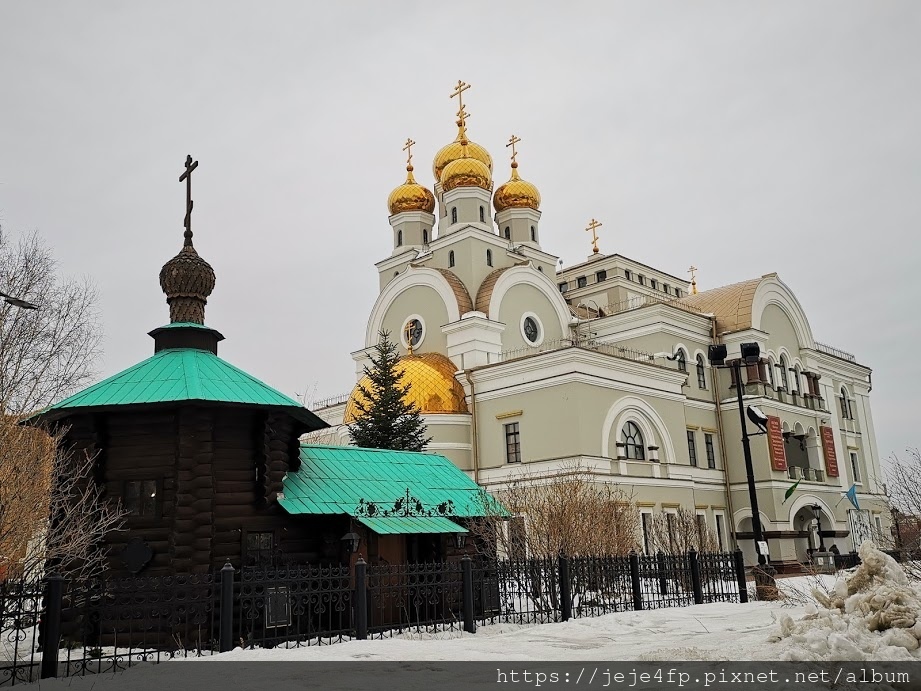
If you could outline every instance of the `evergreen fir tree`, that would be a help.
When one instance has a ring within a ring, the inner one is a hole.
[[[425,436],[426,429],[419,408],[405,399],[412,385],[401,383],[403,372],[398,363],[399,356],[396,344],[390,340],[390,333],[382,330],[379,334],[379,341],[375,348],[375,355],[371,355],[372,367],[365,366],[364,372],[372,384],[368,387],[359,384],[360,398],[355,401],[359,412],[350,429],[350,437],[353,444],[360,447],[412,451],[422,451],[432,438]]]

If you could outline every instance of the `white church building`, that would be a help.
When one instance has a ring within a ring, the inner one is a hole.
[[[642,512],[640,544],[649,549],[652,516],[688,508],[715,533],[724,550],[741,547],[749,564],[755,560],[748,484],[742,448],[736,384],[730,370],[710,367],[708,346],[725,344],[729,362],[740,357],[740,343],[758,343],[761,361],[742,366],[744,405],[755,405],[771,419],[770,434],[751,437],[755,485],[763,530],[773,564],[783,570],[807,559],[807,550],[818,545],[818,525],[825,545],[847,553],[872,533],[888,535],[890,523],[870,405],[871,369],[850,354],[816,341],[807,317],[796,297],[776,272],[699,293],[695,283],[621,255],[595,251],[582,263],[562,268],[542,240],[553,235],[541,226],[539,189],[520,177],[513,136],[510,178],[494,189],[492,157],[467,137],[464,104],[460,106],[457,137],[435,155],[433,191],[415,181],[410,154],[406,182],[393,190],[388,200],[393,241],[391,254],[377,263],[379,294],[368,319],[365,341],[353,354],[359,380],[382,328],[399,341],[409,395],[423,413],[433,451],[445,455],[486,489],[497,489],[525,467],[529,475],[552,474],[577,463],[601,483],[615,483],[631,493]],[[334,428],[335,443],[348,444],[347,425],[356,414],[353,394],[313,409]],[[842,495],[855,485],[859,511]],[[797,479],[800,483],[786,502],[783,496]]]

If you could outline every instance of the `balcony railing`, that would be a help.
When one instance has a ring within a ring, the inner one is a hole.
[[[572,347],[579,347],[639,362],[654,362],[655,356],[651,353],[612,343],[602,343],[589,339],[578,340],[572,339],[558,339],[550,341],[545,341],[540,346],[532,347],[526,347],[500,352],[499,362],[503,362],[539,353],[554,351]]]
[[[822,469],[794,466],[788,466],[788,476],[790,479],[797,480],[801,479],[805,481],[821,483],[825,483],[825,473]]]
[[[308,407],[312,410],[316,410],[341,404],[347,402],[351,394],[350,392],[324,398],[314,402],[310,402]]]
[[[855,356],[850,353],[816,341],[816,349],[819,351],[831,356],[845,360],[849,362],[856,363],[857,361]]]

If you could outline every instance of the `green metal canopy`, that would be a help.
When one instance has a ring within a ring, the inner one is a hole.
[[[129,405],[197,401],[278,408],[315,429],[329,425],[297,402],[249,374],[228,363],[209,351],[192,348],[175,348],[161,350],[151,357],[55,404],[31,417],[53,419],[62,417],[81,408],[98,408]]]
[[[448,533],[469,533],[466,529],[445,517],[435,516],[433,517],[398,517],[370,518],[358,517],[358,521],[379,535],[395,534]]]
[[[352,516],[379,534],[465,532],[450,519],[485,515],[483,490],[447,458],[436,454],[330,446],[301,445],[301,466],[296,472],[289,472],[283,482],[283,496],[279,497],[279,504],[291,514],[334,514]],[[393,509],[395,503],[408,494],[422,505],[423,515],[406,515]],[[451,501],[451,510],[440,515],[436,507]],[[374,516],[361,509],[370,503],[375,506]],[[495,510],[505,513],[497,504]],[[391,515],[380,515],[387,510]]]

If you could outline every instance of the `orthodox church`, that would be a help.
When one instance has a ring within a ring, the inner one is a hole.
[[[741,547],[749,564],[756,558],[736,386],[742,386],[745,404],[755,406],[768,417],[767,433],[750,438],[761,526],[772,564],[781,569],[806,560],[808,551],[822,547],[850,551],[868,536],[888,534],[890,524],[870,406],[871,369],[847,352],[817,342],[797,298],[776,272],[698,293],[693,272],[690,281],[631,258],[599,251],[594,218],[589,225],[594,247],[585,261],[565,268],[548,247],[559,230],[541,227],[541,193],[519,170],[515,135],[509,141],[511,159],[507,182],[495,186],[492,155],[468,136],[463,95],[470,86],[460,81],[451,97],[458,97],[457,136],[434,155],[432,190],[416,180],[409,139],[406,178],[387,198],[392,252],[376,264],[380,292],[369,315],[364,345],[352,353],[359,381],[381,330],[392,333],[401,349],[404,378],[433,438],[427,450],[447,457],[480,486],[495,491],[524,471],[531,477],[549,476],[577,463],[600,483],[615,483],[633,495],[641,510],[640,542],[649,552],[654,514],[676,515],[680,507],[693,512],[726,549]],[[351,394],[316,406],[313,412],[333,427],[322,433],[335,444],[346,444],[360,395],[357,384]],[[729,370],[710,365],[709,346],[726,346],[728,363],[740,358],[742,343],[758,345],[758,356],[746,358],[739,383]]]

